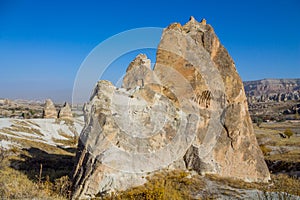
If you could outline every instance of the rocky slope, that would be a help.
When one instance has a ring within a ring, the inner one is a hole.
[[[191,170],[201,174],[217,174],[223,177],[228,177],[251,181],[265,182],[270,179],[270,175],[255,137],[248,111],[247,101],[241,79],[237,73],[232,59],[215,34],[213,28],[204,20],[199,23],[192,17],[189,22],[182,26],[176,22],[164,30],[157,52],[157,60],[153,71],[150,67],[149,61],[145,55],[139,55],[129,66],[123,81],[123,88],[117,88],[107,81],[99,81],[96,86],[89,102],[85,107],[85,126],[80,136],[77,155],[77,165],[74,172],[73,191],[73,198],[89,198],[109,192],[125,189],[145,183],[147,176],[163,169],[171,169]]]
[[[291,100],[300,100],[300,79],[262,79],[264,80],[250,81],[245,81],[244,84],[246,94],[250,103],[261,102],[281,102]]]
[[[16,147],[21,149],[31,147],[31,146],[26,144],[34,143],[45,144],[55,146],[67,146],[65,145],[71,138],[78,138],[83,126],[83,117],[79,118],[75,118],[73,123],[68,123],[64,120],[48,119],[18,119],[4,118],[0,118],[0,148],[8,149]],[[73,143],[76,144],[76,142]]]
[[[250,114],[253,119],[257,118],[261,118],[267,121],[278,121],[291,120],[298,119],[297,113],[300,114],[300,79],[264,79],[262,80],[252,81],[248,81],[244,82],[245,90],[248,102]]]

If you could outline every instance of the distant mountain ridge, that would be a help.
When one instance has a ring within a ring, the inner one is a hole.
[[[255,102],[275,101],[280,102],[280,101],[295,100],[299,100],[300,98],[300,78],[296,79],[265,79],[253,81],[243,81],[246,95],[247,96],[250,103]]]

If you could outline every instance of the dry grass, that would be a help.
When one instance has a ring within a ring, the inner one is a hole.
[[[265,156],[269,155],[272,150],[266,146],[264,145],[260,145],[260,148],[264,155]]]
[[[266,160],[270,160],[274,161],[278,160],[290,162],[300,162],[300,150],[292,150],[294,151],[290,151],[283,153],[279,154],[269,155],[265,156],[265,158]]]
[[[14,124],[12,124],[10,128],[11,131],[20,132],[22,132],[36,135],[43,136],[43,134],[39,131],[41,130],[36,129],[31,127],[25,126]]]
[[[10,128],[6,127],[5,127],[1,129],[0,128],[0,132],[10,135],[15,136],[19,136],[19,135],[13,132]]]
[[[38,125],[33,122],[25,121],[16,121],[9,127],[3,128],[0,131],[6,134],[0,134],[0,140],[11,141],[20,147],[11,147],[11,150],[0,151],[0,199],[69,199],[71,182],[69,178],[74,164],[74,149],[51,145],[37,140],[34,136],[42,135],[38,128]],[[66,138],[65,142],[70,146],[75,146],[77,143],[77,138],[73,137],[61,132],[61,135]],[[28,133],[32,135],[21,138],[18,132]],[[41,176],[39,176],[40,165],[43,165]],[[35,128],[31,127],[33,124]]]
[[[188,176],[187,172],[177,170],[175,171],[158,173],[151,177],[147,178],[148,182],[142,186],[135,187],[131,189],[113,194],[104,198],[106,200],[131,200],[135,199],[156,200],[170,200],[168,199],[176,200],[180,200],[193,199],[194,193],[199,192],[206,184],[200,179],[192,176]]]
[[[257,189],[262,191],[271,192],[285,192],[289,194],[300,196],[300,180],[296,178],[293,178],[283,174],[278,174],[280,175],[271,175],[271,181],[268,183],[250,183],[242,181],[243,180],[233,179],[220,177],[216,175],[208,175],[207,177],[211,180],[215,181],[224,185],[227,185],[234,188],[241,189]]]
[[[26,120],[26,122],[35,126],[40,127],[40,125],[32,121],[28,120]]]
[[[60,135],[65,138],[67,139],[60,139],[52,138],[52,139],[55,143],[64,145],[65,146],[76,147],[78,142],[78,136],[75,134],[72,136],[65,133],[60,129],[61,130],[58,130],[59,135]]]
[[[32,180],[26,175],[22,171],[16,170],[10,167],[9,166],[9,160],[15,158],[14,153],[10,151],[6,150],[7,151],[1,150],[1,154],[4,153],[6,154],[5,159],[0,159],[0,199],[49,199],[60,200],[67,199],[68,195],[65,188],[69,187],[68,182],[71,182],[67,179],[62,177],[62,181],[56,181],[53,183],[46,179],[42,181],[40,180]],[[64,191],[64,194],[57,191],[59,190]]]
[[[197,175],[191,176],[186,172],[177,170],[170,172],[158,173],[151,177],[146,179],[149,181],[144,185],[132,188],[125,191],[114,193],[103,198],[106,200],[132,200],[136,199],[143,200],[164,200],[173,199],[177,200],[186,199],[195,199],[196,194],[202,193],[202,199],[213,199],[221,194],[205,194],[208,180],[213,182],[220,187],[218,191],[225,196],[236,198],[240,189],[251,190],[255,189],[263,192],[269,195],[271,191],[279,194],[286,193],[290,195],[300,195],[300,180],[283,175],[272,175],[272,180],[268,183],[253,183],[245,182],[241,180],[221,177],[217,175],[209,175],[203,176]],[[94,199],[101,199],[100,194],[99,197]],[[198,196],[197,199],[201,197]]]
[[[47,152],[61,155],[74,155],[74,154],[64,150],[64,149],[53,146],[46,143],[35,141],[34,140],[18,138],[14,137],[4,136],[0,134],[0,140],[8,140],[16,143],[23,147],[24,149],[27,148],[35,148],[42,149]],[[21,150],[19,149],[19,151],[23,151]]]
[[[270,188],[271,191],[280,192],[284,192],[295,195],[300,196],[300,180],[295,178],[290,177],[286,175],[281,174],[279,175],[273,175],[271,176],[272,180],[272,184],[273,184]]]
[[[43,136],[39,129],[32,128],[29,124],[23,121],[14,121],[14,124],[13,124],[9,127],[2,128],[0,131],[7,134],[16,136],[20,136],[16,133],[21,132],[22,132],[35,135],[42,136]]]
[[[60,139],[52,138],[52,139],[56,144],[60,144],[64,146],[75,147],[76,147],[78,139],[77,137],[73,137],[72,139]]]
[[[219,175],[211,174],[207,174],[206,177],[212,181],[218,182],[219,183],[223,185],[229,186],[233,188],[244,189],[262,189],[268,184],[260,183],[254,183],[256,182],[251,183],[243,181],[239,179],[226,178],[218,176]]]
[[[289,138],[283,138],[278,134],[283,132],[287,129],[296,130],[300,130],[300,123],[286,122],[278,122],[276,123],[263,123],[260,128],[254,126],[254,128],[258,142],[261,144],[262,150],[267,160],[281,160],[291,162],[300,162],[300,136],[295,134]],[[280,149],[279,153],[274,152],[270,151],[271,149],[278,150]]]

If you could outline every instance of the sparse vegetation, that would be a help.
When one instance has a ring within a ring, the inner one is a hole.
[[[293,137],[294,132],[289,128],[285,130],[284,133],[289,139],[292,135]]]
[[[43,168],[42,163],[38,167],[28,161],[29,157],[26,158],[25,154],[27,155],[28,153],[20,151],[8,150],[0,149],[0,199],[58,199],[56,200],[65,199],[69,199],[70,195],[70,190],[71,182],[69,178],[70,168],[63,162],[66,162],[66,158],[62,157],[62,159],[56,158],[56,162],[49,157],[45,157],[45,155],[39,154],[39,160],[34,159],[36,158],[31,158],[33,163],[41,163],[40,160],[46,159],[48,163],[45,164],[46,167],[52,163],[58,167],[60,166],[66,169],[62,172],[61,172],[51,165],[50,168]],[[16,155],[20,153],[24,156]],[[73,165],[72,159],[70,165]],[[13,168],[17,166],[17,170]],[[60,161],[60,164],[56,163]],[[24,168],[25,165],[28,168]]]
[[[260,127],[263,121],[263,119],[259,117],[255,117],[257,118],[254,118],[254,124],[255,122],[257,126]]]
[[[278,175],[271,175],[271,181],[268,183],[251,183],[242,181],[237,179],[223,178],[216,175],[209,175],[208,177],[212,180],[217,181],[222,184],[230,186],[234,188],[245,189],[257,189],[261,191],[268,192],[283,192],[294,195],[300,196],[300,180],[296,178],[290,177],[288,175],[280,174]]]
[[[12,165],[11,159],[15,159],[18,157],[15,153],[10,150],[5,150],[1,149],[0,152],[1,157],[0,164],[0,199],[49,199],[60,200],[67,199],[70,193],[69,191],[70,183],[69,178],[65,176],[58,178],[51,182],[49,176],[44,177],[42,176],[43,172],[41,167],[39,173],[29,174],[29,172],[14,169],[9,165]],[[34,167],[33,165],[29,167]]]
[[[136,199],[143,200],[149,200],[190,199],[200,199],[195,197],[195,194],[201,194],[201,199],[213,199],[221,194],[205,193],[206,188],[208,187],[207,182],[208,180],[222,186],[222,195],[234,198],[232,195],[239,193],[234,189],[240,189],[251,190],[256,189],[262,192],[257,196],[262,199],[270,199],[275,196],[282,197],[290,197],[293,195],[300,195],[300,180],[284,175],[272,175],[272,180],[268,183],[253,183],[245,182],[241,180],[221,177],[217,175],[208,175],[204,176],[196,175],[191,176],[189,173],[183,171],[175,170],[177,171],[158,173],[151,177],[146,179],[149,180],[144,185],[132,188],[125,191],[118,192],[102,197],[100,193],[96,199],[115,200],[132,200]]]
[[[1,170],[6,166],[5,159],[7,156],[7,151],[5,151],[5,149],[0,148],[0,170]]]
[[[17,120],[14,124],[7,128],[2,128],[2,132],[9,135],[0,135],[0,140],[12,140],[24,149],[13,147],[9,150],[0,149],[0,199],[69,199],[71,183],[70,178],[74,160],[74,153],[78,138],[72,121],[65,122],[69,127],[74,136],[67,134],[62,129],[57,132],[64,138],[52,138],[55,143],[61,144],[61,147],[53,146],[39,141],[31,140],[31,135],[43,135],[39,130],[39,125],[35,121]],[[272,175],[272,181],[266,184],[258,183],[249,183],[238,180],[224,178],[213,175],[202,176],[198,175],[192,175],[188,172],[176,170],[176,171],[158,173],[151,177],[146,177],[147,182],[144,185],[132,188],[125,191],[120,191],[109,195],[99,194],[96,199],[104,199],[108,200],[129,199],[194,199],[196,194],[202,194],[201,198],[214,199],[214,196],[219,194],[205,194],[206,184],[208,180],[220,185],[228,186],[230,189],[223,189],[221,193],[229,196],[235,193],[239,189],[256,189],[264,193],[260,192],[258,197],[262,199],[273,199],[277,197],[280,199],[289,199],[293,195],[300,195],[300,182],[297,178],[292,178],[286,175]],[[254,126],[259,141],[264,141],[259,145],[267,161],[274,162],[282,161],[278,167],[279,171],[272,171],[276,173],[293,168],[300,163],[300,152],[299,148],[294,148],[300,145],[300,138],[295,133],[300,131],[299,124],[288,121],[279,123],[273,122],[269,123],[262,117],[253,120],[258,126]],[[17,131],[31,134],[26,139],[17,137]],[[288,137],[293,137],[290,140],[280,137],[279,133],[282,133]],[[60,118],[55,121],[61,123]],[[274,149],[279,152],[274,154]],[[69,146],[73,148],[65,148]]]
[[[53,140],[54,142],[62,144],[66,146],[76,147],[77,146],[78,138],[78,137],[75,130],[71,129],[73,128],[71,127],[68,128],[73,132],[74,135],[72,136],[65,133],[60,129],[61,130],[58,130],[59,135],[60,135],[65,138],[67,139],[57,139],[53,138]]]
[[[278,160],[279,161],[296,162],[300,162],[300,150],[299,146],[300,142],[300,137],[296,135],[296,132],[300,130],[300,125],[296,122],[292,122],[286,121],[288,122],[280,122],[262,123],[261,128],[257,128],[254,126],[255,133],[259,144],[267,147],[272,150],[270,153],[262,149],[263,152],[265,152],[265,159],[274,161]],[[290,129],[294,134],[290,137],[294,139],[288,139],[284,132],[286,129]]]
[[[157,173],[153,177],[147,178],[147,183],[142,186],[135,187],[131,189],[124,191],[112,194],[103,198],[106,200],[129,200],[138,199],[143,200],[141,199],[150,200],[169,200],[167,199],[177,200],[194,199],[192,194],[199,191],[204,188],[204,183],[201,179],[194,177],[189,177],[187,172],[183,171],[176,170],[176,171]]]
[[[55,182],[54,184],[47,179],[39,183],[38,181],[31,180],[23,173],[17,170],[13,169],[9,167],[5,167],[4,169],[0,170],[0,199],[55,199],[60,200],[67,199],[69,193],[65,193],[63,194],[56,191],[61,187],[65,188],[65,185],[60,185]]]
[[[260,149],[261,149],[264,155],[264,156],[269,155],[272,150],[265,145],[260,145]]]

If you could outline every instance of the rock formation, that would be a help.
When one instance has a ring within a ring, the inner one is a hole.
[[[242,82],[237,72],[232,59],[215,34],[213,28],[204,21],[200,24],[192,17],[189,22],[183,26],[177,23],[171,25],[164,30],[157,52],[156,63],[152,71],[145,55],[139,55],[129,66],[123,81],[123,88],[117,88],[107,81],[99,81],[96,86],[89,102],[84,108],[86,121],[79,140],[76,165],[73,178],[73,198],[88,198],[108,192],[125,189],[142,184],[146,181],[145,177],[163,169],[168,170],[176,169],[193,170],[201,174],[217,174],[223,177],[228,177],[251,181],[264,182],[270,180],[270,175],[256,140],[248,111],[247,102]]]
[[[43,112],[43,118],[57,118],[57,112],[55,107],[54,104],[51,99],[47,99],[45,102],[45,104]]]
[[[60,110],[58,114],[58,118],[66,120],[71,120],[71,121],[73,120],[73,116],[71,108],[67,102],[65,102],[63,107]]]
[[[142,54],[139,54],[130,64],[127,68],[125,78],[124,76],[122,87],[130,89],[136,87],[136,86],[140,86],[143,87],[145,83],[146,82],[150,82],[154,79],[152,70],[151,69],[151,63],[150,59],[148,59],[146,55]]]
[[[262,79],[264,80],[250,81],[246,81],[244,82],[245,90],[248,100],[249,103],[264,102],[283,102],[291,100],[300,100],[300,79]]]

